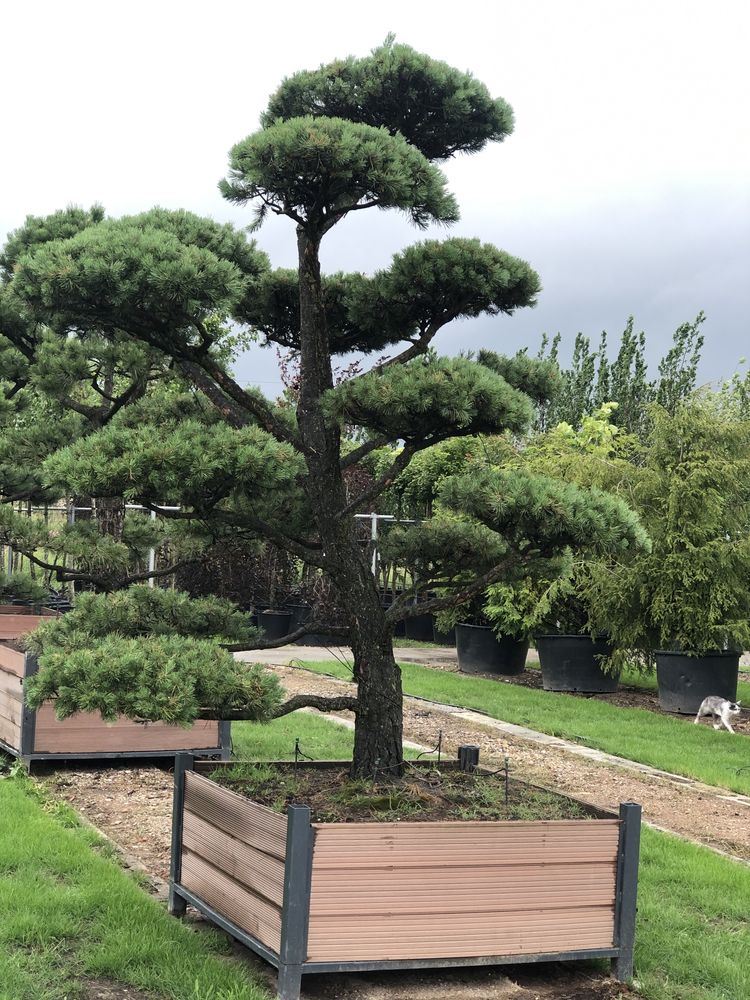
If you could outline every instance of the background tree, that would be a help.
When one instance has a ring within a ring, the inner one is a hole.
[[[45,217],[29,216],[22,227],[11,233],[0,255],[0,358],[4,363],[0,391],[0,525],[1,541],[47,578],[111,591],[147,576],[146,560],[149,549],[175,540],[169,527],[136,513],[126,513],[124,496],[77,494],[77,503],[92,506],[91,520],[79,512],[75,521],[29,522],[28,511],[72,499],[75,488],[63,478],[42,477],[43,461],[63,446],[103,428],[133,406],[132,420],[144,420],[144,405],[152,422],[176,414],[204,420],[213,409],[197,395],[165,354],[119,330],[102,331],[92,319],[81,315],[73,336],[50,315],[18,297],[13,276],[20,257],[42,250],[46,244],[72,237],[104,220],[104,210],[96,206],[87,211],[72,207]],[[222,357],[231,347],[231,338],[213,315],[205,320],[216,336],[215,352]],[[21,513],[13,506],[23,502]]]
[[[590,338],[579,332],[576,337],[570,367],[561,369],[561,387],[553,398],[537,408],[536,427],[540,430],[550,429],[560,422],[566,422],[575,428],[580,427],[583,418],[610,401],[618,404],[612,420],[625,431],[645,438],[650,428],[649,405],[655,402],[671,413],[696,389],[697,374],[704,338],[699,329],[706,318],[701,311],[694,321],[682,324],[674,331],[672,346],[658,364],[658,376],[649,380],[646,356],[646,334],[642,331],[636,334],[632,315],[620,337],[617,355],[610,361],[607,333],[603,331],[597,349],[592,349]],[[558,333],[551,342],[544,336],[538,356],[558,364],[561,338]]]
[[[297,271],[275,271],[244,234],[185,213],[154,212],[90,226],[68,239],[46,243],[17,262],[13,293],[62,336],[93,327],[112,339],[122,333],[162,353],[214,405],[219,419],[212,423],[184,421],[154,428],[117,419],[48,460],[45,473],[93,496],[128,496],[175,520],[267,539],[328,575],[345,605],[358,684],[353,773],[401,769],[402,699],[400,673],[391,648],[394,623],[420,610],[405,599],[384,610],[352,515],[383,492],[422,450],[452,438],[527,429],[534,413],[530,391],[541,400],[549,388],[544,365],[524,358],[498,360],[494,368],[465,358],[437,358],[429,350],[436,333],[455,318],[507,314],[534,303],[540,280],[528,264],[488,244],[465,238],[423,241],[395,255],[389,268],[370,275],[322,275],[319,248],[330,230],[350,214],[372,208],[401,210],[417,227],[455,222],[458,209],[435,162],[504,138],[512,129],[511,109],[472,77],[390,41],[366,58],[344,60],[290,77],[271,99],[260,129],[233,147],[223,194],[238,205],[254,201],[258,226],[270,211],[294,223],[298,252]],[[572,545],[634,545],[644,536],[621,501],[544,477],[488,469],[481,477],[453,476],[441,484],[441,506],[455,515],[432,519],[402,537],[403,551],[421,559],[424,587],[443,589],[421,607],[435,610],[467,599],[535,558],[552,558]],[[297,406],[275,406],[256,391],[240,387],[217,355],[206,317],[216,312],[245,323],[271,342],[300,351]],[[332,356],[353,349],[389,355],[366,373],[353,375],[334,387]],[[347,493],[346,474],[379,449],[396,444],[390,463],[354,497]],[[133,704],[102,671],[91,671],[88,684],[112,711],[134,712]],[[201,685],[201,714],[227,712],[227,703],[211,697],[210,685]],[[59,659],[46,695],[54,695],[65,681],[65,664]],[[234,701],[231,718],[258,717],[255,702],[243,708]],[[343,440],[344,427],[361,428],[355,448]],[[170,513],[158,507],[161,498],[172,497],[182,510]],[[65,710],[74,708],[76,685],[71,677]]]

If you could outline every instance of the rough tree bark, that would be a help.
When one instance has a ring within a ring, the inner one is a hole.
[[[300,388],[298,419],[308,472],[308,495],[322,543],[328,571],[338,588],[352,625],[351,639],[358,690],[352,775],[361,777],[385,770],[395,773],[401,772],[403,723],[401,674],[393,656],[392,636],[365,553],[358,541],[353,516],[342,514],[347,505],[345,485],[340,465],[341,445],[339,428],[332,421],[326,421],[322,405],[322,396],[333,384],[330,348],[320,279],[319,240],[307,227],[298,226],[300,310]]]

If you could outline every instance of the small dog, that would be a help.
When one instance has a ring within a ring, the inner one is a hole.
[[[720,721],[714,721],[714,729],[719,730],[722,724],[730,733],[735,734],[730,724],[729,719],[739,714],[741,710],[740,703],[731,702],[718,696],[707,696],[701,704],[694,722],[697,724],[702,716],[712,715],[715,719]]]

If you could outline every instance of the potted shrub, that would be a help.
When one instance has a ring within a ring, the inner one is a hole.
[[[524,669],[529,646],[528,637],[520,633],[513,627],[499,627],[491,618],[483,595],[469,603],[438,615],[437,624],[445,632],[455,628],[455,641],[459,671],[467,673],[484,673],[510,675],[521,673]]]
[[[703,397],[680,406],[673,415],[659,406],[652,412],[652,425],[642,465],[634,468],[629,492],[653,541],[651,551],[633,552],[630,558],[602,562],[595,567],[587,589],[601,619],[606,621],[619,646],[637,656],[644,667],[656,666],[661,708],[692,715],[707,694],[735,700],[740,651],[750,644],[750,422],[728,416],[711,397]]]
[[[533,635],[539,656],[544,690],[594,693],[607,693],[617,690],[618,674],[609,666],[613,648],[606,636],[590,634],[589,612],[576,579],[576,572],[572,567],[566,574],[553,581],[528,578],[515,584],[498,584],[488,588],[486,610],[496,629],[512,632],[528,641]],[[584,574],[585,562],[579,561],[576,568],[579,578]]]

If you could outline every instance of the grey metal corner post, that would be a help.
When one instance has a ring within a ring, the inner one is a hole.
[[[221,750],[220,757],[222,761],[229,761],[231,758],[231,721],[221,720],[218,725],[219,743]]]
[[[620,829],[617,874],[617,885],[615,919],[615,944],[619,950],[618,957],[612,960],[613,973],[618,980],[626,982],[633,978],[633,958],[637,903],[637,892],[641,821],[641,805],[634,803],[621,803],[619,812],[621,824]]]
[[[23,697],[21,722],[20,755],[22,761],[28,769],[31,765],[31,758],[34,752],[35,738],[36,712],[27,706],[25,689],[22,691]],[[36,654],[26,653],[24,660],[24,681],[36,674],[38,670],[38,660]]]
[[[278,1000],[298,1000],[301,988],[302,967],[307,957],[307,949],[311,886],[313,842],[310,810],[307,806],[289,805],[287,813],[287,832],[280,947],[279,957],[277,994]]]
[[[183,916],[186,910],[186,901],[179,893],[178,887],[181,879],[182,843],[184,816],[185,776],[187,771],[192,771],[194,766],[194,759],[191,753],[179,753],[175,757],[171,849],[169,896],[168,909],[171,914],[178,917]]]

